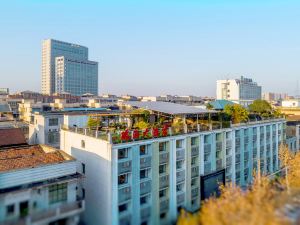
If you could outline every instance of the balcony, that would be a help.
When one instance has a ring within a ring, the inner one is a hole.
[[[223,165],[222,164],[222,159],[217,159],[216,164],[216,169],[218,170],[222,169]]]
[[[160,212],[164,212],[169,210],[169,200],[167,199],[162,199],[160,202]]]
[[[199,147],[197,146],[192,146],[191,150],[191,154],[192,156],[196,156],[199,155]]]
[[[231,140],[227,140],[226,143],[226,147],[227,149],[232,147],[232,141]]]
[[[197,166],[195,166],[191,168],[191,177],[193,178],[199,176],[199,167]]]
[[[176,160],[180,160],[185,158],[185,150],[183,149],[179,149],[181,150],[176,150]]]
[[[140,167],[141,169],[149,167],[151,167],[151,156],[147,156],[149,157],[144,157],[140,159]]]
[[[35,211],[29,214],[28,216],[24,217],[15,218],[11,220],[3,222],[1,222],[1,225],[17,225],[38,224],[47,224],[59,219],[60,218],[70,217],[72,215],[76,215],[82,213],[85,209],[85,202],[84,200],[80,200],[75,202],[67,203],[61,205],[55,208],[50,208],[45,210],[39,211]]]
[[[151,208],[149,207],[145,207],[147,208],[142,208],[141,211],[141,220],[146,220],[150,217],[151,213]]]
[[[230,156],[231,157],[227,157],[226,160],[226,165],[231,165],[232,163],[232,157]]]
[[[185,193],[183,192],[179,192],[177,195],[177,205],[184,203],[185,199]]]
[[[131,187],[127,187],[119,189],[118,193],[119,203],[123,202],[130,199],[131,197]]]
[[[204,173],[206,174],[211,172],[211,163],[209,162],[205,162],[204,167]]]
[[[185,170],[180,171],[176,172],[176,179],[177,183],[181,182],[185,180]]]
[[[160,176],[159,181],[159,185],[160,189],[164,188],[169,186],[169,175],[163,175],[165,176]]]
[[[199,194],[199,188],[195,188],[191,190],[191,197],[193,198],[198,196]]]
[[[220,141],[219,140],[216,144],[216,151],[222,151],[222,142]]]
[[[119,162],[118,165],[118,174],[121,174],[126,173],[131,171],[132,167],[131,161],[126,161],[124,162]]]
[[[160,153],[159,158],[159,162],[160,164],[167,163],[169,160],[169,153],[167,152],[163,153]]]
[[[211,152],[211,144],[205,144],[204,147],[204,151],[207,155],[208,154]]]
[[[147,193],[150,193],[151,191],[151,181],[149,180],[150,181],[146,181],[140,184],[140,194],[143,195]]]

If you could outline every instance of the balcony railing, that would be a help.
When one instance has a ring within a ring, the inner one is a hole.
[[[86,128],[70,127],[63,125],[60,129],[66,130],[77,133],[108,141],[114,144],[124,143],[142,140],[146,139],[161,138],[169,136],[181,135],[183,134],[190,133],[203,132],[211,130],[216,130],[228,128],[248,125],[252,125],[266,123],[282,121],[282,118],[278,118],[276,119],[269,119],[258,121],[236,124],[230,124],[227,126],[220,125],[220,122],[215,122],[211,121],[211,124],[203,125],[205,124],[189,125],[184,125],[181,127],[160,127],[148,128],[143,130],[131,129],[133,130],[128,129],[124,130],[106,130],[108,131],[103,130],[99,131],[94,129]]]
[[[36,210],[28,215],[29,216],[16,218],[6,221],[1,221],[0,224],[3,225],[19,225],[40,224],[47,224],[56,220],[60,218],[64,217],[64,215],[69,215],[73,213],[74,215],[83,212],[85,208],[85,202],[84,200],[80,200],[75,202],[67,203],[61,205],[55,208],[50,208],[45,210],[41,210],[41,211]]]
[[[149,167],[151,167],[151,156],[147,156],[149,157],[144,157],[140,159],[140,167],[141,169]]]

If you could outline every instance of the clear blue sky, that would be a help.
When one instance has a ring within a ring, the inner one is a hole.
[[[215,79],[237,77],[241,75],[252,77],[263,86],[263,91],[285,92],[295,94],[300,73],[300,1],[282,0],[218,0],[153,0],[143,1],[109,0],[105,1],[47,0],[12,0],[0,2],[0,87],[9,87],[12,91],[25,90],[40,90],[41,40],[49,38],[81,44],[89,47],[90,59],[99,62],[100,93],[106,93],[144,95],[174,94],[215,95]]]

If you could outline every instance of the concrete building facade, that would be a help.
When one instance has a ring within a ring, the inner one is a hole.
[[[242,76],[242,77],[238,79],[218,80],[217,81],[217,90],[216,94],[217,96],[217,100],[223,100],[221,99],[229,100],[242,105],[247,106],[251,104],[254,100],[263,98],[262,97],[262,87],[260,86],[250,78],[246,78]]]
[[[271,174],[279,169],[278,160],[278,152],[280,144],[284,142],[286,136],[285,132],[286,126],[284,118],[236,125],[229,128],[199,132],[185,133],[178,135],[169,134],[164,137],[120,143],[114,143],[108,134],[107,139],[96,132],[92,134],[84,130],[68,128],[61,129],[61,149],[75,157],[85,166],[86,176],[85,188],[87,205],[84,220],[87,224],[105,224],[120,225],[139,224],[148,225],[169,224],[176,221],[180,208],[185,208],[192,211],[198,210],[200,206],[200,201],[204,196],[207,190],[202,185],[202,178],[223,170],[226,182],[232,182],[242,186],[247,186],[252,180],[253,171],[260,167],[260,171],[265,174]]]

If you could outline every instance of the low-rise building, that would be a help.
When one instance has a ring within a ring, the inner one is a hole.
[[[84,210],[85,206],[83,198],[84,196],[84,191],[81,186],[83,175],[77,172],[77,161],[71,156],[62,151],[43,145],[28,145],[21,139],[15,129],[13,133],[8,131],[0,133],[0,224],[9,225],[19,224],[30,225],[62,224],[73,225],[78,224],[80,220],[80,215]],[[1,143],[4,137],[6,139],[5,143]]]

